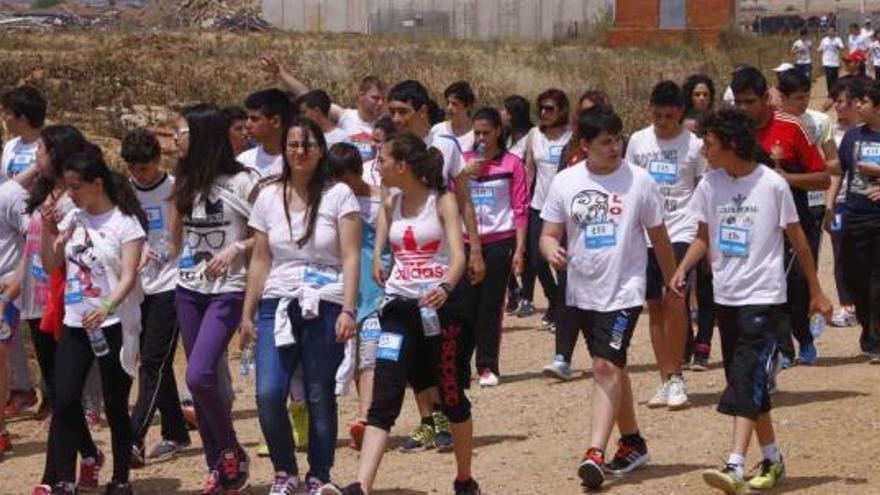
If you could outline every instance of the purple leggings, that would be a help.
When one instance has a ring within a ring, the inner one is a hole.
[[[198,428],[203,442],[208,468],[213,470],[217,467],[221,452],[239,446],[233,426],[230,403],[224,396],[223,387],[218,383],[217,366],[219,360],[226,350],[231,337],[240,324],[244,294],[240,292],[208,295],[178,287],[175,294],[178,320],[188,363],[186,373],[186,382],[192,394],[197,416]]]

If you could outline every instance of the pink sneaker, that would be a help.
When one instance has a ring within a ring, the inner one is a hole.
[[[52,490],[51,486],[47,485],[39,485],[33,488],[32,495],[50,495],[52,494]]]
[[[77,485],[78,490],[86,492],[89,491],[97,490],[99,486],[100,471],[104,464],[105,460],[104,454],[98,449],[96,458],[86,458],[81,460],[79,478]]]

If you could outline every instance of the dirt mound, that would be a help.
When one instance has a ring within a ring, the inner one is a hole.
[[[141,21],[142,24],[152,26],[177,27],[212,27],[223,19],[232,17],[237,18],[245,17],[258,19],[261,11],[260,2],[256,0],[184,0],[180,1],[166,0],[151,0],[144,9],[133,9],[126,12],[126,16],[131,20]]]

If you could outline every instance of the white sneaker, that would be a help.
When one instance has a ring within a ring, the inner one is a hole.
[[[689,404],[688,397],[686,393],[684,378],[678,375],[672,375],[667,383],[667,404],[670,410],[679,410],[688,408]]]
[[[487,369],[481,373],[479,381],[479,386],[484,388],[487,387],[496,387],[499,383],[499,377]]]
[[[669,400],[669,385],[670,381],[666,381],[661,384],[658,388],[655,394],[647,403],[647,407],[654,408],[667,407]]]

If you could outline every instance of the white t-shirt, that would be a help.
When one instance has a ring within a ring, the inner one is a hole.
[[[444,121],[433,126],[428,134],[431,138],[442,135],[454,137],[458,142],[462,152],[473,151],[475,140],[473,129],[461,135],[457,135],[453,133],[450,121]]]
[[[425,141],[428,146],[436,148],[440,151],[444,158],[443,169],[443,177],[447,184],[453,181],[461,172],[464,166],[464,161],[462,157],[462,150],[459,141],[450,135],[441,134],[434,135],[429,134]]]
[[[645,170],[624,161],[617,170],[607,175],[592,174],[583,161],[560,172],[551,183],[541,215],[544,221],[565,225],[568,240],[567,251],[568,256],[566,304],[586,310],[605,312],[640,306],[645,302],[647,255],[645,229],[656,227],[663,224],[660,193],[657,186]]]
[[[265,285],[263,296],[269,298],[278,297],[307,285],[320,290],[320,298],[338,304],[344,304],[342,262],[338,224],[341,218],[351,213],[360,213],[360,207],[351,189],[342,182],[331,185],[323,192],[313,235],[301,249],[297,245],[297,240],[306,232],[305,211],[289,211],[290,219],[286,218],[283,206],[283,191],[281,183],[273,183],[262,189],[254,205],[248,226],[267,235],[272,256],[272,263]]]
[[[818,148],[824,158],[823,144],[833,139],[832,122],[831,118],[826,114],[820,111],[812,109],[807,109],[807,111],[798,117],[801,123],[811,140]],[[820,206],[825,205],[825,190],[819,190],[817,191],[807,191],[808,201],[808,206]]]
[[[373,123],[367,122],[361,119],[357,109],[343,109],[337,123],[338,127],[342,129],[346,136],[351,136],[361,134],[372,134],[374,127]]]
[[[538,127],[534,127],[528,134],[528,147],[531,151],[536,169],[536,177],[530,207],[537,210],[542,209],[550,184],[557,172],[562,156],[565,147],[571,138],[572,132],[568,129],[556,139],[550,140]]]
[[[380,193],[376,195],[372,195],[368,197],[357,196],[356,198],[359,206],[362,222],[375,227],[379,212],[382,206],[382,197]]]
[[[869,49],[871,57],[872,63],[875,67],[880,66],[880,41],[872,40],[869,45]]]
[[[27,196],[27,192],[17,181],[8,181],[0,185],[0,282],[15,271],[21,261],[24,247],[28,221],[25,212],[25,203]]]
[[[785,303],[787,289],[784,262],[784,228],[799,221],[790,188],[784,179],[767,167],[759,165],[750,175],[735,179],[722,170],[709,171],[698,186],[691,203],[691,207],[698,221],[707,224],[714,284],[714,299],[716,303],[733,306]]]
[[[282,173],[284,164],[282,154],[275,155],[271,155],[266,152],[261,144],[255,147],[245,151],[238,155],[237,161],[258,173],[260,178],[263,178]]]
[[[804,40],[798,39],[793,43],[792,50],[795,55],[795,60],[797,64],[810,64],[811,62],[810,52],[812,48],[812,41],[808,40]]]
[[[132,181],[132,185],[143,210],[147,216],[147,240],[143,249],[152,249],[157,251],[168,250],[161,245],[171,238],[168,222],[170,205],[169,200],[172,196],[174,184],[174,178],[166,174],[158,183],[148,188],[142,188]],[[148,295],[174,290],[177,283],[177,265],[176,260],[169,260],[158,266],[154,265],[141,272],[141,281],[144,293]]]
[[[236,242],[246,239],[248,217],[242,215],[224,202],[219,195],[211,193],[205,203],[205,217],[194,218],[191,212],[182,219],[184,240],[179,265],[179,273],[178,286],[204,294],[215,294],[245,291],[246,281],[246,261],[242,255],[238,256],[228,269],[226,275],[212,280],[207,278],[204,273],[205,266],[216,255],[226,247]],[[215,181],[215,186],[222,188],[246,203],[256,181],[256,173],[245,171],[232,176],[226,175],[218,177]]]
[[[4,145],[0,162],[0,184],[28,169],[35,162],[36,156],[36,150],[39,140],[26,143],[19,136],[11,139]]]
[[[645,169],[658,185],[663,201],[663,217],[672,242],[691,243],[696,235],[696,223],[687,207],[696,186],[706,169],[706,163],[701,151],[703,142],[691,132],[685,129],[674,139],[664,140],[657,138],[653,125],[632,134],[626,152],[626,161]]]
[[[74,327],[82,327],[82,320],[84,316],[95,309],[100,308],[103,302],[112,292],[107,271],[111,269],[101,262],[95,251],[94,241],[88,232],[86,225],[75,218],[83,218],[89,228],[100,236],[111,252],[121,259],[123,245],[145,237],[145,232],[135,217],[125,215],[116,207],[101,215],[93,215],[83,212],[77,215],[80,210],[75,210],[69,213],[58,227],[63,231],[67,231],[69,237],[65,245],[66,281],[64,298],[65,306],[64,325]],[[119,315],[107,316],[101,326],[106,327],[120,322]]]
[[[851,53],[857,51],[866,51],[868,47],[869,40],[865,38],[860,34],[849,34],[848,37],[848,41],[849,49]]]
[[[526,156],[527,150],[527,146],[528,138],[529,134],[527,133],[519,138],[516,142],[512,142],[512,140],[508,138],[507,147],[507,151],[516,156],[525,163]]]
[[[333,130],[324,133],[324,137],[328,148],[338,143],[342,142],[346,142],[348,137],[344,130],[339,127],[335,127]]]
[[[845,48],[842,39],[836,36],[832,38],[826,36],[821,41],[818,49],[822,54],[822,65],[830,67],[840,67],[840,52]]]
[[[22,281],[21,298],[21,319],[34,319],[41,318],[45,311],[45,307],[50,297],[50,275],[43,267],[41,256],[42,220],[39,210],[35,210],[29,217],[24,254],[26,258],[25,265],[25,271],[26,275]],[[57,204],[59,209],[62,213],[62,217],[75,208],[74,204],[66,194],[59,198]]]

